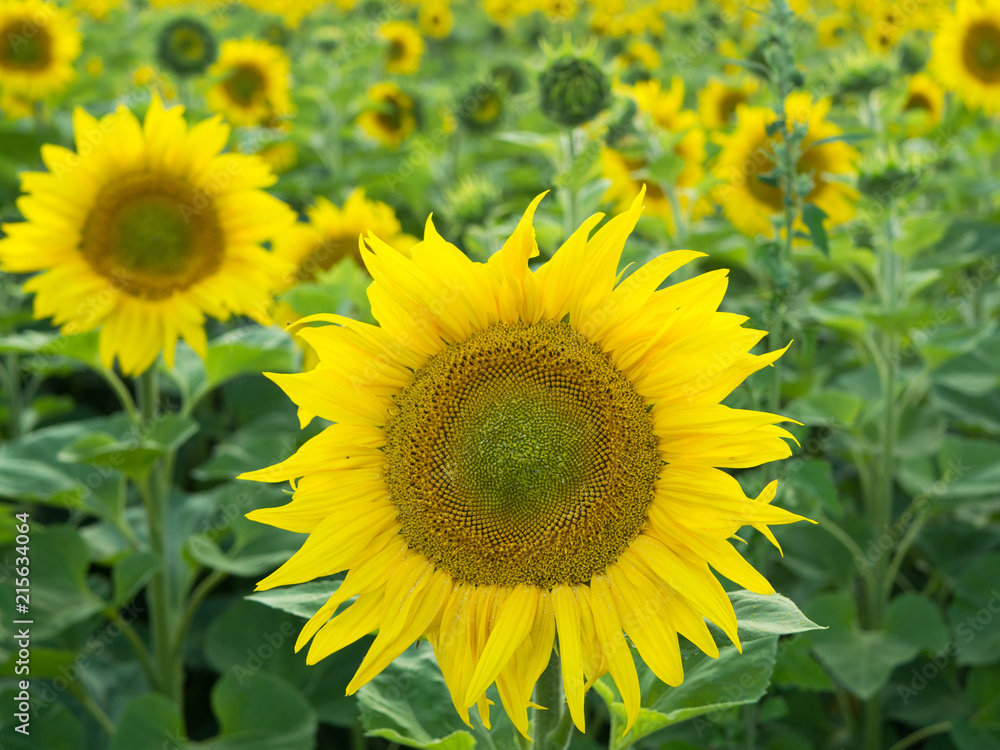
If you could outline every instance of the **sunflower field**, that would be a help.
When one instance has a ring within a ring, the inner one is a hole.
[[[1000,750],[1000,0],[330,0],[0,0],[0,750],[729,750]]]

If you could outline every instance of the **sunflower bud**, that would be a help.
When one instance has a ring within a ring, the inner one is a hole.
[[[459,119],[466,128],[473,131],[484,131],[492,129],[499,121],[503,113],[503,100],[499,92],[494,86],[486,84],[477,84],[472,86],[458,103],[456,113]]]
[[[218,49],[214,36],[207,26],[195,18],[181,17],[166,25],[159,34],[157,51],[159,59],[163,67],[181,76],[190,76],[202,73],[216,60]]]
[[[544,70],[539,79],[541,109],[545,115],[558,124],[573,128],[592,119],[609,105],[610,91],[606,76],[595,63],[587,59],[568,55],[555,60]]]

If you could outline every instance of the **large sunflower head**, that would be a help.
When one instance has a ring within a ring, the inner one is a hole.
[[[396,148],[417,129],[416,106],[413,98],[393,82],[382,82],[371,87],[368,92],[368,97],[373,105],[360,114],[357,121],[360,127],[370,136],[386,147]]]
[[[304,422],[318,415],[333,422],[284,463],[244,476],[263,481],[298,480],[291,504],[249,513],[251,519],[311,535],[289,561],[258,585],[262,590],[350,570],[337,591],[305,626],[295,647],[312,642],[307,659],[312,664],[374,630],[379,632],[347,691],[354,693],[422,635],[430,640],[460,716],[476,705],[488,727],[487,689],[493,682],[516,728],[526,735],[528,700],[557,640],[570,715],[582,731],[584,691],[609,671],[622,696],[631,726],[640,711],[637,675],[626,633],[657,677],[675,686],[683,679],[678,633],[714,657],[719,653],[703,618],[712,620],[737,642],[737,618],[711,567],[754,592],[774,591],[728,542],[741,525],[752,525],[774,541],[767,524],[791,523],[799,517],[771,505],[776,482],[749,498],[721,467],[747,467],[791,455],[780,415],[727,408],[719,403],[748,375],[774,361],[783,353],[748,354],[765,332],[743,328],[744,317],[716,311],[726,288],[726,271],[716,271],[661,289],[665,277],[700,254],[683,250],[659,256],[620,281],[619,258],[641,211],[642,193],[627,210],[591,235],[603,215],[590,216],[546,264],[529,266],[538,253],[532,221],[537,198],[501,249],[486,263],[475,263],[427,223],[424,238],[407,257],[369,234],[361,255],[374,280],[368,293],[379,327],[328,314],[304,320],[334,324],[299,331],[319,355],[318,367],[304,374],[270,376],[298,405]]]
[[[184,338],[199,353],[205,352],[204,314],[221,319],[241,313],[267,323],[271,292],[287,269],[284,262],[263,249],[260,243],[286,230],[295,218],[290,208],[260,189],[275,181],[264,162],[253,156],[221,153],[230,129],[216,117],[188,129],[180,106],[167,110],[155,96],[143,123],[124,107],[98,121],[80,107],[73,113],[77,153],[58,146],[44,146],[41,153],[49,172],[24,174],[18,207],[27,221],[2,226],[7,237],[0,241],[0,267],[11,273],[41,271],[24,285],[34,295],[35,317],[50,317],[68,333],[101,328],[99,349],[102,361],[110,368],[116,356],[124,373],[136,374],[146,369],[162,350],[169,366],[178,337]]]
[[[702,126],[710,130],[726,129],[734,122],[737,105],[747,104],[758,88],[757,80],[747,77],[737,84],[732,84],[712,78],[698,94],[698,111]]]
[[[301,222],[274,240],[274,254],[294,265],[293,282],[312,280],[319,273],[346,259],[350,259],[359,266],[363,266],[358,239],[363,232],[370,231],[382,241],[400,251],[408,250],[418,240],[404,233],[392,207],[382,202],[368,199],[363,188],[355,188],[340,208],[321,196],[306,210],[308,222]]]
[[[42,100],[62,90],[76,76],[72,64],[81,52],[81,36],[77,29],[77,20],[65,10],[43,0],[6,0],[0,4],[0,89],[30,100]]]
[[[233,124],[250,126],[267,123],[290,114],[294,110],[289,94],[290,62],[280,47],[265,42],[249,40],[228,40],[222,44],[218,60],[209,70],[210,74],[220,80],[207,92],[207,100],[210,108],[220,113]]]
[[[714,165],[714,174],[722,183],[714,193],[729,220],[746,235],[774,235],[770,218],[783,210],[783,192],[769,181],[775,167],[775,145],[782,136],[780,130],[772,135],[767,132],[777,115],[770,109],[741,106],[737,107],[737,125],[731,135],[717,134],[716,139],[722,147]],[[842,131],[826,119],[831,104],[826,98],[815,102],[807,92],[796,92],[786,97],[785,108],[789,121],[806,124],[807,131],[795,172],[811,175],[813,186],[805,200],[816,205],[826,213],[833,225],[850,220],[855,210],[857,193],[842,180],[853,172],[858,155],[854,148],[836,138]]]
[[[402,74],[415,74],[419,69],[420,63],[424,50],[424,42],[419,30],[413,23],[404,21],[384,23],[380,29],[380,33],[387,44],[385,63],[386,72]]]
[[[934,74],[945,87],[956,92],[963,102],[972,108],[980,108],[989,113],[1000,113],[1000,0],[959,0],[955,15],[944,18],[932,43],[933,52],[930,65]]]

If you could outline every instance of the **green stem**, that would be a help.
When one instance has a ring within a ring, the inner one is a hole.
[[[85,710],[93,717],[104,732],[110,737],[115,737],[117,729],[114,723],[107,714],[93,698],[87,690],[85,686],[76,682],[71,682],[75,687],[71,688],[71,692],[76,696]]]
[[[565,750],[568,746],[572,730],[564,698],[559,656],[553,651],[548,664],[536,684],[534,702],[545,709],[534,709],[533,750]]]
[[[21,434],[23,407],[22,400],[20,356],[15,352],[11,352],[5,355],[9,401],[8,440],[13,440],[18,438]]]
[[[944,721],[921,728],[890,746],[889,750],[904,750],[922,740],[935,735],[950,731],[952,725],[952,721]]]
[[[881,742],[882,728],[882,711],[883,697],[881,691],[865,702],[863,714],[864,748],[868,750],[882,750]]]
[[[138,421],[138,414],[135,403],[127,387],[121,379],[112,371],[103,367],[98,367],[94,369],[108,384],[117,397],[121,405],[126,412],[133,423]]]
[[[180,659],[174,657],[172,645],[176,611],[171,597],[171,579],[166,534],[166,517],[170,486],[164,461],[160,460],[151,471],[151,475],[140,483],[140,491],[146,506],[151,551],[161,560],[161,567],[149,582],[148,594],[153,647],[160,692],[174,702],[183,717],[183,673]],[[141,421],[137,424],[140,430],[148,428],[156,417],[160,393],[157,372],[153,366],[137,379]]]
[[[152,688],[157,689],[159,682],[157,673],[147,649],[141,638],[129,622],[124,620],[116,610],[113,614],[108,615],[109,619],[119,626],[132,647],[137,657],[149,684]]]
[[[577,227],[577,191],[573,184],[572,172],[576,158],[575,131],[571,129],[563,133],[562,137],[564,161],[564,167],[563,174],[567,181],[562,190],[564,234],[564,239],[568,238]]]
[[[188,599],[183,615],[177,628],[172,648],[172,655],[174,659],[181,660],[183,643],[198,606],[213,589],[227,577],[227,573],[216,570],[207,575],[195,589]]]

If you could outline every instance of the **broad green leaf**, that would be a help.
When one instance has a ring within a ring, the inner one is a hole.
[[[175,706],[169,699],[158,693],[150,693],[132,698],[127,704],[117,722],[117,731],[108,750],[163,750],[163,748],[180,748],[185,744],[182,732],[181,719]]]
[[[432,650],[425,643],[423,649],[408,650],[357,693],[362,723],[368,735],[380,737],[404,746],[424,750],[469,750],[476,746],[476,741],[455,710]]]
[[[885,685],[895,667],[911,660],[919,649],[885,632],[852,630],[839,633],[834,638],[813,647],[817,657],[827,668],[837,681],[860,699],[866,700],[877,694]]]
[[[34,523],[30,537],[31,579],[29,613],[34,622],[32,629],[32,638],[39,642],[57,635],[68,627],[101,611],[106,604],[92,592],[87,584],[86,576],[89,565],[86,545],[76,529],[69,525],[43,526]],[[7,615],[7,621],[13,619],[14,593],[14,577],[10,576],[0,584],[4,599],[0,605]],[[9,547],[5,552],[4,558],[13,553]]]
[[[289,413],[267,413],[228,436],[213,449],[211,457],[192,472],[195,477],[201,481],[230,480],[244,472],[275,464],[289,457],[296,449],[300,435],[299,424],[295,414]]]
[[[962,721],[955,721],[948,735],[958,750],[1000,750],[1000,726],[994,725],[988,726]]]
[[[822,221],[828,216],[823,210],[816,205],[811,203],[806,203],[803,208],[802,217],[804,223],[809,230],[809,236],[814,246],[825,256],[829,256],[829,246],[827,234]]]
[[[55,465],[41,461],[5,455],[0,451],[0,497],[12,499],[38,502],[67,507],[75,507],[81,504],[84,492],[75,479],[63,472]]]
[[[163,455],[175,451],[198,431],[198,425],[192,419],[169,413],[158,418],[149,426],[141,428],[131,425],[123,418],[108,423],[108,429],[85,434],[58,453],[59,460],[68,463],[85,463],[113,469],[134,478],[140,478],[146,475],[156,460]]]
[[[58,701],[43,705],[37,700],[33,699],[31,716],[27,735],[15,730],[23,722],[14,715],[15,698],[20,692],[12,686],[0,691],[0,700],[5,708],[0,714],[0,734],[3,738],[3,750],[79,750],[88,746],[83,726],[70,710]]]
[[[777,636],[749,642],[741,654],[732,646],[721,649],[719,658],[695,657],[692,664],[686,664],[684,682],[678,687],[666,687],[654,679],[646,666],[638,664],[641,685],[653,684],[644,691],[643,706],[635,723],[629,732],[622,736],[627,719],[624,705],[617,698],[617,694],[604,678],[595,683],[595,689],[609,705],[611,714],[610,750],[623,750],[649,734],[677,723],[694,719],[710,723],[726,709],[759,701],[765,695],[775,665]]]
[[[995,499],[1000,485],[1000,444],[993,440],[966,438],[950,435],[945,438],[937,457],[940,474],[944,486],[938,495],[940,499],[953,502],[978,498]]]
[[[785,410],[789,416],[807,425],[823,426],[833,424],[849,426],[854,424],[864,405],[864,399],[855,393],[835,390],[826,390],[795,399],[789,403]]]
[[[785,481],[786,493],[791,493],[790,503],[802,513],[808,514],[822,508],[838,516],[842,513],[843,509],[838,497],[838,491],[833,479],[830,462],[819,459],[809,459],[793,463],[789,468]]]
[[[304,618],[311,618],[339,587],[341,581],[315,581],[291,586],[281,587],[248,595],[246,599]]]
[[[257,325],[248,325],[229,332],[209,343],[205,364],[210,389],[230,379],[246,374],[259,374],[264,371],[287,372],[295,370],[297,365],[295,346],[291,337],[278,327],[265,328]]]
[[[159,558],[154,554],[147,552],[136,552],[123,557],[114,563],[112,574],[114,589],[114,604],[120,605],[132,600],[161,567]]]
[[[888,605],[885,615],[884,628],[888,633],[918,649],[933,652],[938,652],[944,649],[948,640],[948,633],[941,613],[937,606],[929,599],[916,594],[901,594],[893,599]]]
[[[63,676],[59,669],[72,664],[78,655],[71,650],[47,648],[32,644],[30,648],[30,674],[32,679],[59,676]],[[16,649],[4,655],[4,660],[0,665],[0,676],[16,679],[21,679],[16,672],[18,656]]]
[[[237,537],[232,547],[224,551],[208,534],[190,536],[184,548],[192,558],[206,567],[240,576],[250,577],[269,572],[285,562],[302,544],[305,536],[256,523],[240,516],[232,520],[230,525]]]
[[[958,645],[957,664],[979,666],[1000,662],[1000,554],[995,553],[973,559],[954,583],[954,597],[947,613]]]
[[[792,601],[780,594],[764,595],[743,590],[728,593],[738,620],[738,636],[742,644],[769,637],[792,634],[812,630],[823,629],[824,625],[816,624],[806,617]],[[722,645],[729,645],[729,640],[718,631],[715,639]]]
[[[802,690],[817,691],[832,691],[835,687],[824,669],[811,653],[812,645],[808,638],[792,638],[779,641],[773,680],[776,685],[790,685]]]
[[[315,713],[298,691],[282,678],[259,671],[239,679],[232,673],[224,674],[212,691],[211,703],[220,727],[219,736],[200,744],[206,750],[314,750],[317,725]]]

